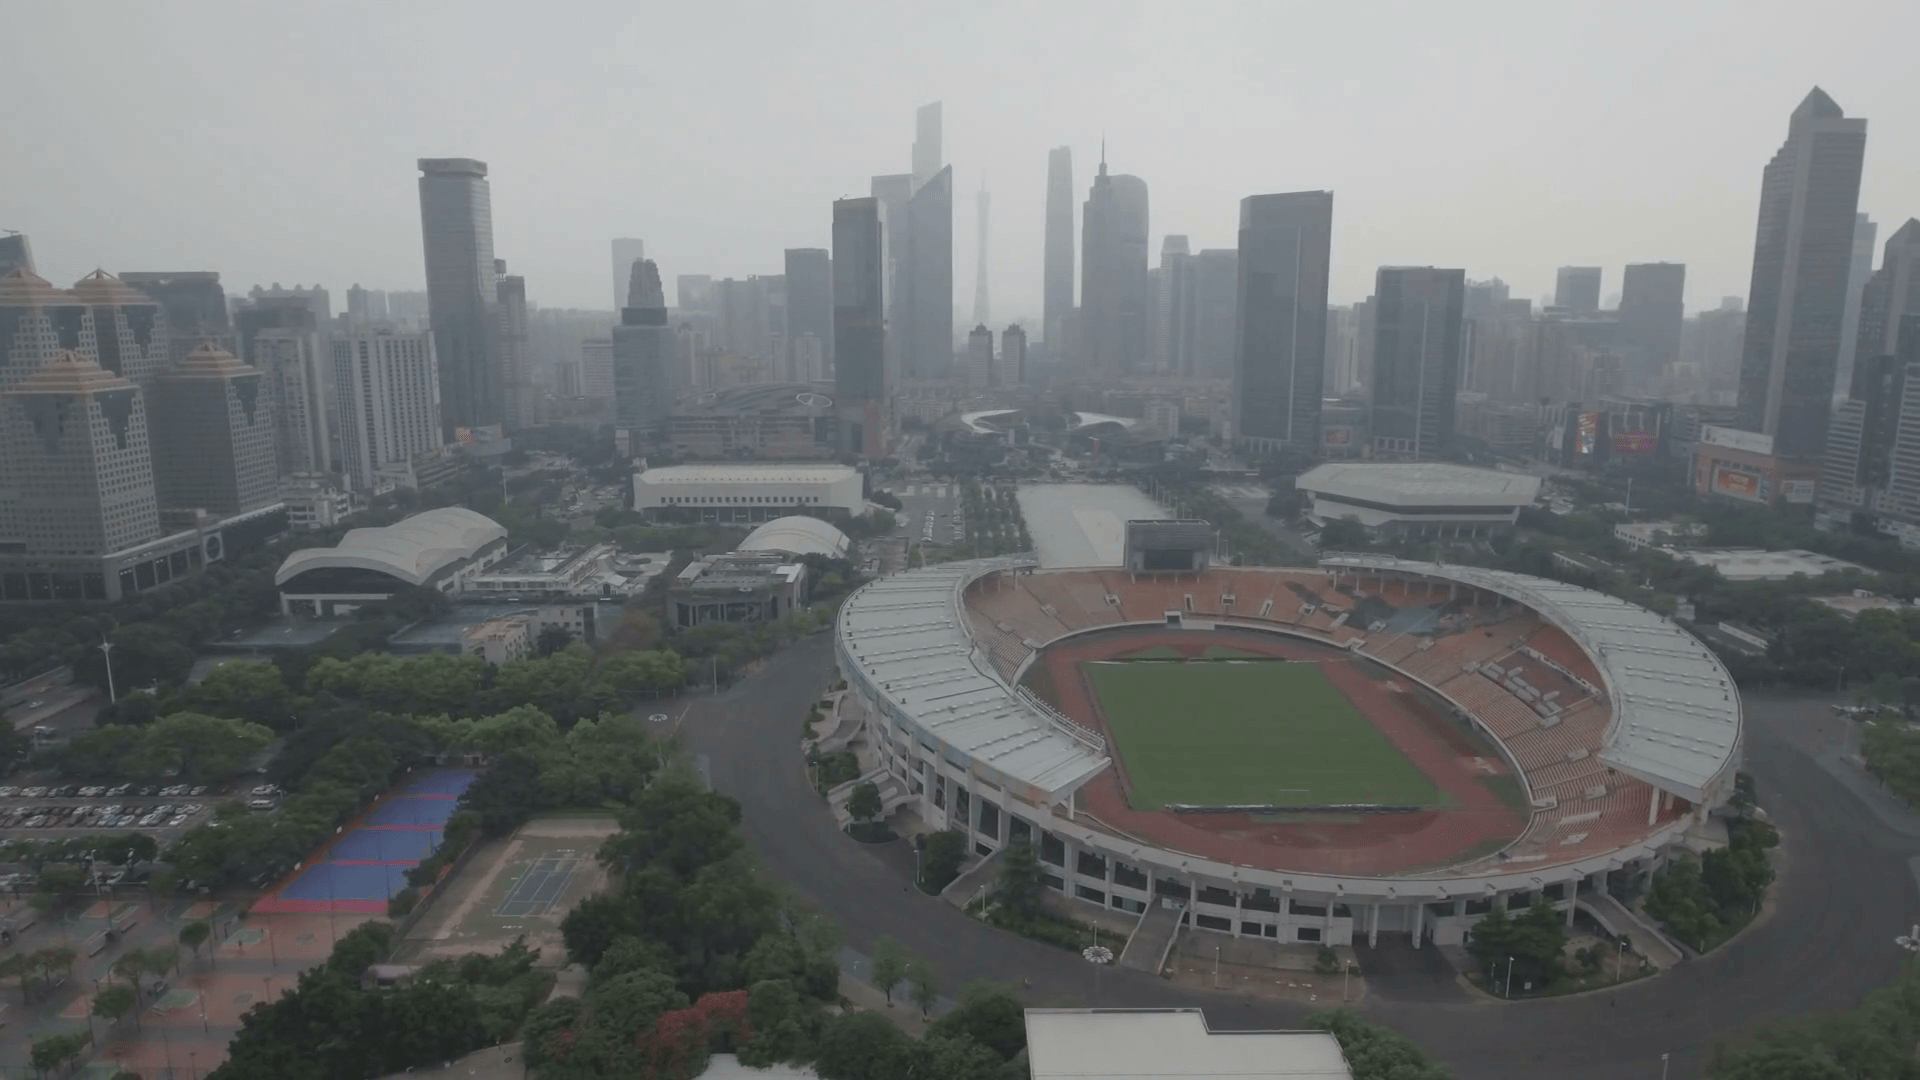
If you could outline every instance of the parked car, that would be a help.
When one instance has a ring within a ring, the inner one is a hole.
[[[257,797],[249,800],[248,804],[249,808],[259,811],[265,811],[274,809],[277,804],[273,799],[264,797]]]

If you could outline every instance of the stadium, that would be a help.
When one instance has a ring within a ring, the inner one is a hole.
[[[1028,556],[952,563],[899,573],[863,586],[840,609],[835,649],[876,763],[869,773],[889,810],[908,805],[930,824],[963,831],[981,859],[1019,840],[1036,848],[1046,884],[1070,898],[1168,924],[1289,942],[1378,945],[1383,934],[1452,945],[1495,904],[1517,909],[1541,898],[1617,931],[1636,919],[1608,891],[1658,867],[1672,850],[1724,844],[1714,810],[1730,797],[1741,750],[1741,706],[1731,678],[1711,651],[1666,618],[1598,592],[1521,574],[1368,555],[1325,554],[1316,569],[1213,567],[1206,522],[1128,522],[1120,567],[1047,569]]]

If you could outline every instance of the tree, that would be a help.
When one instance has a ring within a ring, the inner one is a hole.
[[[931,1037],[955,1039],[965,1037],[988,1047],[1003,1059],[1010,1059],[1026,1048],[1024,1006],[1008,986],[990,982],[975,982],[963,987],[958,1006],[934,1023],[927,1033]]]
[[[915,1048],[912,1040],[884,1016],[877,1013],[855,1011],[836,1016],[825,1022],[819,1040],[814,1068],[824,1080],[897,1080],[908,1075]]]
[[[32,1042],[30,1052],[30,1062],[36,1070],[43,1072],[65,1065],[81,1056],[91,1041],[90,1033],[73,1033],[52,1036]]]
[[[182,926],[177,937],[180,944],[194,951],[196,956],[201,945],[207,942],[211,936],[212,930],[210,923],[205,920],[195,920]]]
[[[538,656],[547,657],[566,649],[574,639],[574,632],[566,626],[554,624],[543,627],[536,638],[535,649]]]
[[[886,935],[881,935],[873,940],[870,961],[870,970],[874,986],[882,990],[890,1007],[892,990],[905,979],[910,959],[908,952],[898,940]]]
[[[908,963],[906,971],[906,980],[908,984],[910,997],[921,1009],[923,1016],[929,1015],[938,998],[938,975],[932,965],[924,959],[916,957]]]
[[[114,1023],[135,1009],[137,1002],[137,995],[132,987],[122,984],[113,984],[103,988],[95,995],[92,1005],[92,1014],[104,1018],[109,1024]]]
[[[1001,869],[995,894],[996,901],[1012,913],[1022,917],[1031,917],[1039,913],[1042,887],[1037,856],[1031,844],[1023,840],[1008,845],[1003,852]]]
[[[967,857],[968,846],[965,836],[957,830],[943,830],[927,836],[922,854],[920,883],[922,890],[936,895],[956,878]]]
[[[866,823],[881,815],[883,804],[877,785],[870,783],[863,783],[853,788],[846,803],[846,809],[849,815],[859,822]]]
[[[1504,992],[1508,989],[1509,971],[1512,983],[1551,982],[1563,974],[1562,954],[1566,941],[1564,917],[1543,899],[1538,899],[1518,918],[1512,917],[1501,902],[1495,901],[1490,911],[1472,928],[1468,951],[1495,980],[1494,984]]]
[[[608,1031],[621,1040],[630,1042],[667,1012],[688,1007],[688,997],[678,989],[672,975],[651,969],[627,972],[604,981],[593,990],[594,1026]]]
[[[1450,1080],[1450,1072],[1434,1061],[1416,1044],[1389,1028],[1368,1022],[1349,1010],[1340,1009],[1317,1012],[1307,1016],[1306,1027],[1332,1033],[1339,1043],[1354,1080]]]

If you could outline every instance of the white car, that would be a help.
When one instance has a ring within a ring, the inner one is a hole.
[[[23,797],[34,798],[43,797],[46,793],[46,788],[42,786],[36,786],[23,789],[20,793]]]
[[[79,789],[78,794],[82,797],[98,797],[104,794],[104,787],[98,786],[87,786]]]
[[[16,792],[16,787],[9,785],[0,785],[0,797],[12,797]]]
[[[260,797],[249,800],[247,805],[254,810],[265,811],[274,809],[276,805],[275,801],[269,798]]]

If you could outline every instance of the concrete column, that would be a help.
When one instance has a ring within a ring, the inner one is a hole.
[[[1235,895],[1235,910],[1233,920],[1232,934],[1233,938],[1240,938],[1242,931],[1242,916],[1244,908],[1244,896],[1236,890]]]
[[[1646,823],[1650,827],[1656,822],[1659,802],[1659,789],[1650,787],[1650,796]]]
[[[1370,947],[1377,947],[1377,941],[1379,929],[1379,910],[1380,906],[1377,902],[1369,905],[1369,927],[1368,931]]]
[[[1567,896],[1567,906],[1565,916],[1565,926],[1571,930],[1574,923],[1575,910],[1577,905],[1578,887],[1580,879],[1576,876],[1568,880],[1566,884]]]
[[[1458,898],[1453,901],[1452,914],[1456,917],[1463,917],[1465,914],[1465,906],[1466,902],[1464,898]]]
[[[1424,928],[1425,905],[1424,901],[1415,901],[1415,916],[1412,936],[1413,946],[1417,949],[1421,947]]]

